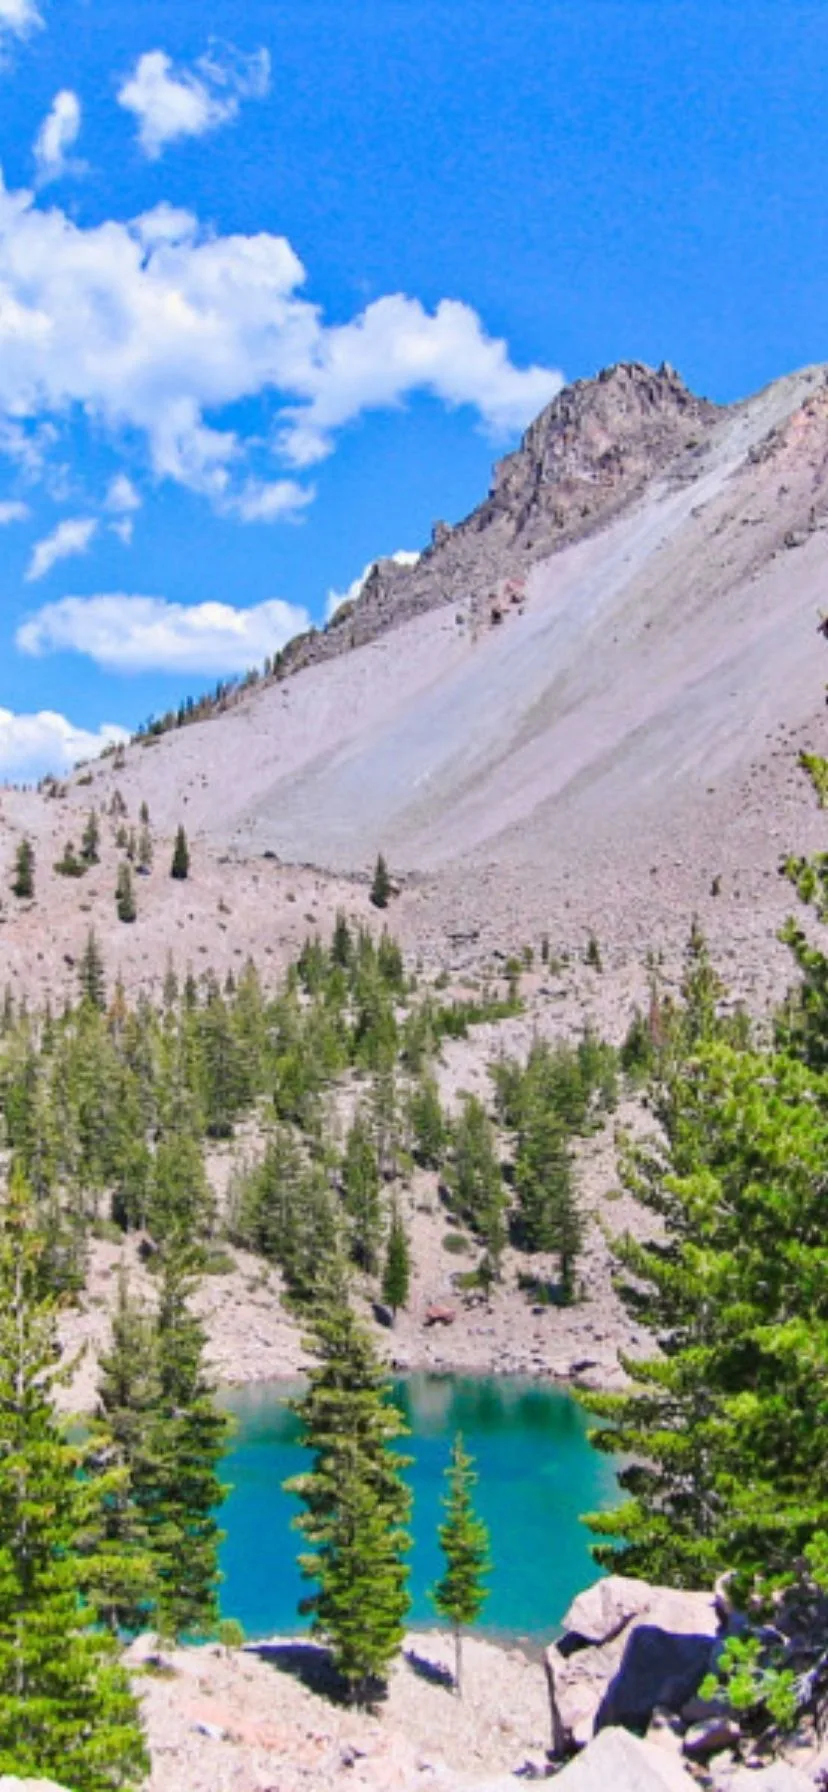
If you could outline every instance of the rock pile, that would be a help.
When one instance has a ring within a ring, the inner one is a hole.
[[[783,1744],[788,1759],[771,1758],[780,1738],[768,1736],[762,1744],[743,1732],[724,1700],[702,1700],[698,1689],[715,1665],[727,1636],[738,1622],[718,1594],[662,1588],[629,1577],[611,1576],[581,1593],[566,1614],[562,1637],[545,1652],[552,1721],[552,1756],[563,1761],[578,1751],[556,1777],[556,1786],[571,1792],[687,1792],[700,1781],[714,1792],[826,1792],[828,1788],[828,1749],[822,1750],[817,1726],[808,1717]]]

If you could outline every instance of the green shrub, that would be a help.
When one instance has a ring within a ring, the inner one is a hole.
[[[455,1231],[450,1231],[443,1235],[442,1248],[451,1254],[468,1254],[472,1248],[470,1240],[462,1233]]]
[[[204,1252],[201,1266],[205,1273],[213,1275],[233,1274],[237,1266],[235,1260],[231,1254],[220,1245],[208,1246]]]

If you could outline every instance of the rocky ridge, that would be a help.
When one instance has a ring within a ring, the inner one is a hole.
[[[712,402],[694,395],[669,363],[655,371],[640,363],[621,363],[564,388],[528,428],[518,449],[496,464],[488,497],[456,526],[436,522],[430,544],[413,567],[382,558],[374,564],[358,600],[342,604],[325,631],[300,637],[285,650],[284,666],[293,671],[367,642],[415,616],[449,603],[462,603],[479,612],[498,603],[504,582],[519,579],[538,561],[604,525],[634,499],[652,478],[683,457],[702,455],[709,430],[722,412]]]

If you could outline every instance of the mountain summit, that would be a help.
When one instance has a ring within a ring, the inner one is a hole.
[[[604,524],[682,453],[698,452],[720,412],[717,406],[692,394],[674,369],[665,363],[656,371],[640,363],[618,363],[592,379],[579,381],[563,389],[526,431],[519,448],[495,465],[489,496],[459,525],[435,524],[432,541],[413,568],[387,559],[376,563],[357,602],[341,606],[323,637],[303,638],[286,654],[289,665],[300,666],[369,640],[387,628],[441,604],[494,595],[501,580],[521,575],[527,568],[565,544]]]

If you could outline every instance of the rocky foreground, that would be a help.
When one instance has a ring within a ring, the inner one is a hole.
[[[165,1651],[152,1636],[137,1638],[125,1655],[142,1705],[154,1765],[145,1792],[437,1792],[516,1792],[521,1783],[553,1778],[563,1792],[767,1792],[817,1792],[828,1787],[828,1744],[823,1746],[819,1641],[800,1633],[789,1637],[790,1659],[801,1667],[810,1650],[818,1655],[803,1713],[794,1732],[782,1738],[738,1721],[722,1700],[701,1698],[699,1690],[736,1623],[724,1595],[667,1589],[612,1575],[577,1597],[566,1616],[561,1635],[542,1660],[471,1637],[464,1644],[464,1698],[455,1697],[452,1679],[453,1646],[441,1632],[411,1635],[391,1676],[387,1700],[372,1714],[337,1704],[323,1649],[306,1639],[280,1639],[234,1651],[214,1645]],[[0,1792],[56,1792],[44,1783],[0,1778]]]

